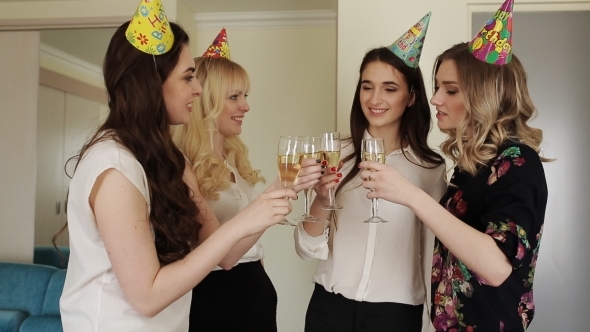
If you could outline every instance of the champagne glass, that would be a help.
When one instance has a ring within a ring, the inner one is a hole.
[[[370,138],[362,140],[361,151],[362,161],[376,161],[382,164],[386,163],[385,162],[385,155],[384,140],[381,138]],[[383,219],[378,216],[379,203],[378,198],[372,198],[371,203],[371,213],[370,218],[364,221],[366,223],[382,223],[388,221]]]
[[[279,174],[279,180],[282,187],[285,188],[292,189],[301,167],[300,165],[302,141],[300,137],[294,136],[280,136],[277,152],[277,162]],[[294,226],[296,225],[285,219],[278,224]]]
[[[337,167],[339,166],[340,157],[341,149],[340,134],[337,132],[329,132],[321,135],[321,144],[320,149],[322,153],[323,159],[328,162],[328,168]],[[321,208],[324,210],[338,210],[343,207],[335,203],[335,197],[334,188],[329,188],[329,204]]]
[[[302,153],[300,162],[302,163],[304,159],[308,158],[315,159],[321,159],[320,146],[320,136],[306,136],[302,138]],[[295,220],[301,222],[316,222],[319,220],[310,214],[311,197],[313,192],[312,187],[304,188],[304,214]]]

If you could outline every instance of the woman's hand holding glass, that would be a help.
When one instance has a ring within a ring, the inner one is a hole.
[[[408,206],[415,200],[416,194],[420,189],[405,178],[399,171],[392,167],[375,161],[363,161],[357,166],[362,169],[360,176],[363,181],[363,187],[370,190],[366,197],[371,199],[376,198],[380,198],[395,203]]]
[[[361,156],[363,161],[375,161],[384,165],[385,161],[385,153],[384,140],[381,138],[369,138],[367,139],[363,139],[361,143]],[[379,223],[386,222],[388,221],[379,217],[378,214],[379,205],[378,198],[371,198],[371,213],[370,218],[363,222],[370,223]],[[371,176],[374,169],[369,168],[369,175],[367,175],[367,180],[371,181],[374,180]]]
[[[271,226],[282,222],[285,218],[292,210],[292,206],[288,198],[297,199],[297,194],[291,189],[280,188],[268,191],[260,195],[237,214],[232,220],[235,220],[237,225],[241,227],[245,233],[244,236],[250,236],[262,232]]]

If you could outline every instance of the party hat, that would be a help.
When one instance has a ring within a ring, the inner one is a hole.
[[[393,43],[388,48],[398,57],[403,60],[405,64],[412,68],[416,68],[418,67],[421,54],[431,15],[431,11]]]
[[[218,58],[222,57],[225,58],[230,59],[230,51],[227,39],[227,34],[224,26],[212,43],[204,53],[202,56],[205,57]]]
[[[174,37],[168,20],[163,7],[161,0],[141,0],[136,12],[129,25],[126,31],[126,36],[129,42],[135,47],[141,51],[149,54],[156,55],[165,53],[171,49],[174,41]]]
[[[477,34],[469,44],[469,50],[476,58],[489,64],[502,65],[509,63],[512,58],[512,22],[513,0],[506,0],[498,10],[493,17],[490,18],[482,29]]]

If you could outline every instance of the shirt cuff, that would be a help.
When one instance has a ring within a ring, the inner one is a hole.
[[[307,233],[303,227],[302,223],[299,223],[297,227],[298,227],[299,238],[307,248],[311,249],[315,249],[321,246],[327,242],[329,232],[329,228],[324,225],[324,232],[318,236],[312,236]],[[325,221],[326,224],[329,221]]]

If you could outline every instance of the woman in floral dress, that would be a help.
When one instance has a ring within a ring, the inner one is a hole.
[[[439,128],[449,135],[441,149],[455,165],[448,189],[439,204],[391,167],[372,162],[361,162],[363,186],[375,190],[368,193],[367,198],[377,197],[404,205],[411,209],[436,236],[433,261],[431,318],[436,331],[516,332],[526,330],[534,316],[533,286],[534,274],[542,233],[548,193],[542,162],[549,161],[539,155],[543,132],[526,124],[536,111],[528,93],[525,70],[517,57],[510,53],[511,61],[502,65],[492,64],[481,61],[472,54],[469,43],[461,43],[450,48],[438,57],[435,64],[435,93],[430,102],[436,107]]]

